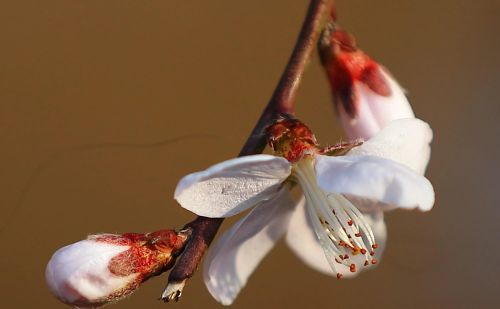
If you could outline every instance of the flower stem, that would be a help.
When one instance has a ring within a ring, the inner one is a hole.
[[[320,33],[325,22],[331,7],[331,0],[311,0],[308,11],[292,54],[276,88],[271,98],[246,142],[240,151],[239,156],[251,155],[261,153],[266,145],[266,139],[264,134],[264,129],[275,121],[283,114],[293,115],[296,95],[307,64],[311,57]],[[194,274],[206,250],[215,236],[224,218],[208,218],[200,216],[183,227],[192,229],[191,237],[185,248],[183,253],[170,273],[166,291],[171,286],[183,283]],[[162,294],[163,301],[173,300],[177,301],[182,291],[178,290]]]
[[[239,156],[250,155],[260,153],[265,149],[266,141],[263,131],[266,127],[273,123],[281,114],[294,114],[295,99],[297,95],[298,89],[307,64],[309,61],[316,44],[330,8],[330,0],[311,0],[309,8],[294,49],[285,69],[281,76],[280,80],[271,98],[257,123],[239,154]]]

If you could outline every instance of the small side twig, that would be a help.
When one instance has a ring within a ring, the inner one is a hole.
[[[240,151],[239,156],[251,155],[261,153],[267,144],[263,133],[265,128],[271,124],[283,114],[293,115],[297,91],[306,67],[314,49],[323,25],[331,7],[331,0],[311,0],[308,11],[292,54],[276,88],[270,100],[246,142]],[[199,217],[184,226],[192,229],[191,237],[178,261],[169,274],[168,283],[161,297],[162,301],[178,301],[185,283],[195,272],[206,250],[215,236],[224,218],[216,218]]]

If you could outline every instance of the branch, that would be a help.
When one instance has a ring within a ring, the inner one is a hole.
[[[330,0],[311,0],[307,14],[292,54],[276,88],[269,102],[240,152],[239,157],[261,153],[266,145],[264,129],[275,121],[282,114],[294,114],[295,100],[299,86],[307,64],[313,52],[321,30],[330,9]],[[167,302],[173,300],[178,301],[185,283],[195,272],[206,250],[215,236],[224,218],[208,218],[199,216],[184,227],[192,229],[192,235],[177,263],[170,273],[167,286],[161,297],[162,300]]]

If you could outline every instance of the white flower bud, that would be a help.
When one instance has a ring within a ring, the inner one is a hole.
[[[129,286],[133,285],[139,274],[135,273],[127,276],[120,276],[112,273],[109,268],[111,260],[131,247],[105,243],[92,240],[84,240],[60,249],[55,253],[49,262],[46,269],[46,279],[50,289],[62,302],[72,305],[83,307],[91,307],[106,303],[108,299],[116,293],[126,292]]]
[[[330,34],[330,40],[321,49],[322,61],[329,79],[334,98],[335,106],[342,126],[348,138],[353,139],[361,138],[370,139],[391,121],[406,118],[414,118],[414,114],[402,88],[386,69],[372,59],[361,50],[357,48],[354,38],[344,30],[336,29]]]
[[[184,232],[179,233],[169,230],[162,230],[148,234],[128,234],[118,235],[106,234],[90,236],[86,239],[62,248],[55,252],[48,264],[46,270],[46,281],[53,294],[64,303],[80,308],[96,308],[118,300],[132,293],[146,280],[152,276],[159,274],[172,266],[175,256],[182,248],[187,236]]]

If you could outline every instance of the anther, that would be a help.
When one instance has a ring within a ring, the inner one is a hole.
[[[373,256],[375,255],[375,253],[372,249],[372,251],[370,251],[370,255]]]
[[[366,254],[367,250],[363,248],[360,250],[361,254],[364,254],[362,255]]]
[[[369,261],[367,260],[364,262],[364,266],[368,266],[369,265]]]
[[[336,279],[340,279],[344,276],[340,273],[337,273],[336,277],[338,278]]]
[[[351,219],[347,222],[349,226],[352,226],[353,225],[353,221]]]
[[[351,272],[355,272],[356,270],[356,265],[355,264],[351,264],[350,266],[350,270]]]
[[[378,244],[373,244],[372,247],[373,249],[377,249],[378,248]]]
[[[377,262],[377,260],[376,259],[372,259],[371,262],[374,266]]]

